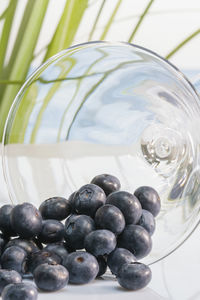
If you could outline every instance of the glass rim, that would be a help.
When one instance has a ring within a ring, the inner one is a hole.
[[[6,129],[8,124],[8,120],[12,111],[12,110],[15,105],[18,98],[23,91],[25,87],[29,84],[34,77],[37,72],[38,72],[47,65],[54,61],[66,53],[71,49],[74,49],[81,46],[84,46],[92,44],[101,44],[126,45],[133,47],[148,53],[157,58],[168,65],[169,66],[188,84],[195,94],[196,97],[200,100],[199,94],[198,93],[196,89],[190,80],[185,76],[183,72],[178,69],[175,65],[168,60],[163,57],[155,52],[149,49],[142,46],[127,42],[121,41],[107,41],[95,40],[97,41],[93,41],[85,42],[73,45],[65,49],[60,51],[48,59],[33,71],[27,78],[17,93],[9,110],[4,127],[2,141],[2,145],[6,144],[5,143],[5,137]],[[2,148],[2,158],[4,155],[3,146]]]

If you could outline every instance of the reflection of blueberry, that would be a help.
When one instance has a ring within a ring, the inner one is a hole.
[[[27,253],[28,254],[32,254],[30,253],[39,251],[39,249],[35,243],[35,242],[31,240],[27,240],[18,238],[16,238],[11,240],[6,244],[5,249],[6,249],[12,246],[17,246],[23,248]]]
[[[27,262],[28,267],[28,271],[32,273],[33,273],[36,267],[40,265],[45,263],[52,264],[60,264],[61,262],[61,257],[56,254],[46,249],[43,250],[39,251],[35,253],[32,253],[28,258],[28,264]]]
[[[59,265],[40,264],[34,271],[34,280],[38,288],[45,291],[55,291],[59,290],[63,288],[67,285],[69,278],[69,274],[67,270],[64,266],[60,265]]]
[[[60,264],[64,265],[66,261],[68,255],[68,251],[67,250],[63,244],[64,243],[50,243],[52,244],[48,244],[44,249],[44,251],[46,250],[56,254],[56,255],[60,257],[61,261]]]
[[[89,253],[82,251],[77,251],[79,252],[74,252],[68,255],[67,261],[66,263],[66,267],[69,272],[69,281],[70,283],[79,284],[85,284],[95,279],[99,271],[99,265],[95,257]]]
[[[4,235],[5,234],[7,236],[16,236],[16,234],[11,225],[10,219],[10,215],[12,210],[14,206],[10,205],[3,205],[0,209],[0,229]]]
[[[156,190],[151,187],[147,186],[140,186],[134,193],[134,195],[137,197],[141,204],[142,208],[152,213],[154,217],[157,216],[160,211],[161,205],[160,198]]]
[[[40,242],[45,244],[49,243],[53,243],[58,242],[63,240],[64,236],[64,226],[60,221],[51,219],[52,220],[44,220],[42,223],[42,228],[40,233],[38,236],[38,238]]]
[[[38,294],[36,289],[32,284],[24,283],[13,283],[15,284],[10,284],[4,288],[3,292],[2,293],[2,300],[25,300],[36,300]]]
[[[99,266],[99,271],[97,275],[97,277],[100,277],[101,276],[106,272],[107,268],[107,260],[105,256],[99,256],[95,259],[97,259]]]
[[[138,225],[139,225],[145,228],[150,235],[152,235],[154,233],[156,224],[155,225],[155,220],[153,214],[148,211],[143,209],[142,211],[142,215],[140,219],[137,224]]]
[[[16,246],[11,246],[5,250],[1,257],[1,264],[3,269],[14,270],[22,274],[26,273],[27,268],[26,266],[27,254],[25,250],[20,247]]]
[[[9,270],[1,269],[0,272],[0,293],[1,295],[2,291],[6,285],[7,286],[9,284],[14,283],[18,283],[22,282],[22,280],[21,275],[17,272],[13,270]]]
[[[96,210],[106,202],[106,196],[104,192],[101,188],[96,185],[92,184],[87,184],[83,186],[75,193],[74,198],[74,205],[76,213],[81,214],[90,215],[88,216],[94,217]]]
[[[66,243],[70,245],[72,248],[77,249],[83,249],[84,247],[84,240],[87,234],[88,234],[92,231],[95,230],[95,226],[94,222],[92,218],[86,215],[72,215],[67,218],[67,219],[65,223],[65,228],[64,237],[66,241]]]
[[[116,275],[118,271],[121,267],[123,264],[128,263],[135,262],[136,260],[135,256],[128,250],[123,248],[116,248],[114,251],[109,254],[107,259],[107,263],[112,273]]]
[[[117,177],[116,177],[112,175],[106,174],[102,174],[94,177],[91,182],[92,184],[96,184],[97,185],[103,189],[107,197],[110,193],[111,193],[119,190],[121,186],[120,182]]]
[[[107,205],[101,206],[97,211],[95,215],[95,224],[96,224],[98,228],[105,229],[107,229],[111,231],[117,235],[121,233],[123,230],[125,226],[125,220],[123,215],[121,211],[115,206],[108,204]]]
[[[22,238],[29,239],[27,238],[32,238],[40,233],[42,226],[42,218],[40,213],[32,204],[28,203],[24,203],[22,204],[16,205],[11,212],[11,224],[14,229],[18,235]]]
[[[53,219],[58,220],[60,221],[65,219],[70,213],[69,203],[68,203],[67,199],[66,199],[62,197],[53,197],[46,200],[40,205],[39,209],[44,220],[45,219]]]
[[[152,248],[152,241],[150,236],[148,232],[142,227],[138,225],[127,225],[122,233],[119,237],[118,239],[118,243],[119,247],[121,247],[127,249],[133,253],[137,259],[140,259],[144,257],[149,254]]]
[[[112,232],[108,230],[95,230],[87,235],[85,239],[85,250],[91,253],[95,256],[106,255],[110,253],[115,249],[116,245],[116,238],[113,232]]]
[[[125,191],[117,191],[119,192],[115,192],[109,195],[107,198],[106,204],[110,204],[116,206],[120,209],[124,216],[127,225],[128,224],[136,224],[139,220],[141,216],[142,212],[141,204],[140,203],[136,197],[130,193]]]
[[[150,268],[148,266],[141,263],[136,262],[134,263],[127,263],[122,266],[119,270],[117,275],[117,279],[119,283],[123,288],[131,290],[137,290],[143,288],[150,282],[152,275]]]

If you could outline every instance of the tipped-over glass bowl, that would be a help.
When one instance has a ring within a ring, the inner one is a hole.
[[[123,43],[94,42],[74,46],[54,56],[33,73],[20,90],[8,115],[4,133],[3,166],[11,201],[15,203],[29,201],[38,206],[44,199],[54,196],[68,196],[82,185],[89,183],[94,176],[104,173],[109,173],[119,177],[123,189],[133,193],[135,189],[142,185],[153,186],[161,196],[162,208],[157,220],[157,227],[153,239],[153,249],[150,255],[143,260],[147,263],[153,263],[166,256],[181,244],[191,233],[199,222],[200,190],[199,146],[200,142],[200,100],[193,86],[175,67],[151,51],[134,45]]]

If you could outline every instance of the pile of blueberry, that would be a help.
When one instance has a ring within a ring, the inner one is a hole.
[[[68,282],[74,284],[85,284],[104,274],[108,267],[119,283],[124,289],[135,290],[145,287],[151,281],[151,271],[148,266],[137,261],[150,253],[152,246],[151,236],[155,229],[155,216],[160,212],[160,199],[158,194],[153,188],[146,186],[140,187],[132,194],[125,191],[120,191],[120,182],[115,176],[105,174],[94,177],[91,183],[83,186],[71,195],[68,200],[61,197],[56,197],[45,200],[38,209],[29,203],[23,203],[15,206],[5,205],[0,208],[0,253],[1,257],[0,282],[0,293],[3,300],[20,299],[37,299],[37,287],[44,291],[55,291],[64,287]],[[21,282],[23,278],[34,279],[35,285]],[[65,224],[61,222],[66,219]]]

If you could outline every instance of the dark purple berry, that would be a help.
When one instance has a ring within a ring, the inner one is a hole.
[[[127,263],[122,266],[119,270],[117,275],[117,279],[120,285],[124,288],[130,290],[136,290],[141,289],[148,285],[152,277],[152,274],[150,268],[146,265],[145,265],[141,263],[136,262],[132,263]]]
[[[107,263],[112,273],[116,275],[123,264],[127,263],[131,263],[136,261],[136,259],[134,255],[128,250],[123,248],[116,248],[114,251],[109,254],[107,259]]]
[[[99,256],[95,259],[97,259],[99,266],[99,271],[97,275],[97,277],[99,277],[103,275],[103,273],[104,275],[107,269],[107,260],[105,256]]]
[[[12,270],[0,269],[0,294],[1,294],[5,286],[7,286],[9,284],[14,283],[18,283],[22,282],[22,278],[20,274],[14,270]]]
[[[41,230],[42,226],[42,218],[40,213],[32,204],[28,203],[24,203],[22,204],[16,205],[13,209],[11,213],[11,225],[14,229],[17,234],[22,238],[27,239],[32,238],[39,234]]]
[[[66,241],[67,244],[69,245],[74,249],[83,249],[84,247],[84,242],[86,235],[88,235],[91,231],[95,230],[95,225],[94,220],[90,217],[86,215],[72,215],[67,218],[67,219],[65,223],[65,230],[64,237]]]
[[[14,206],[12,205],[3,205],[0,209],[0,229],[4,235],[8,237],[12,236],[16,236],[16,234],[11,225],[10,219],[10,215]]]
[[[83,186],[75,193],[74,198],[74,204],[75,212],[78,214],[82,214],[92,216],[93,218],[96,212],[99,207],[105,204],[106,200],[106,196],[104,192],[101,188],[96,185],[92,184],[88,184]]]
[[[119,192],[115,192],[109,195],[107,198],[106,204],[110,204],[115,206],[119,208],[124,216],[127,225],[128,224],[136,224],[139,220],[142,214],[142,208],[140,203],[136,197],[130,193],[125,191],[117,191]]]
[[[99,265],[95,257],[89,253],[82,251],[77,251],[79,252],[74,252],[68,255],[67,261],[66,263],[66,267],[69,272],[69,282],[75,284],[85,284],[95,279],[99,271]]]
[[[63,288],[67,285],[69,278],[69,274],[67,270],[64,266],[60,265],[59,265],[40,264],[34,271],[34,280],[38,288],[45,291],[50,291],[50,292],[59,290]]]
[[[146,229],[149,234],[152,235],[153,235],[153,234],[155,230],[156,223],[155,222],[154,216],[148,211],[143,209],[142,211],[142,215],[140,219],[137,224],[138,225],[139,225]]]
[[[42,223],[42,228],[40,233],[38,236],[38,240],[42,243],[46,244],[49,243],[53,243],[62,241],[64,237],[64,226],[60,221],[52,219],[48,220],[44,220]]]
[[[36,300],[38,295],[37,290],[34,285],[27,283],[13,283],[15,284],[10,284],[5,287],[2,293],[2,300]]]
[[[44,251],[49,251],[56,254],[56,255],[60,257],[61,261],[60,264],[65,265],[66,260],[68,255],[68,252],[66,248],[63,243],[50,243],[52,244],[48,244],[44,249]]]
[[[8,243],[8,239],[2,234],[0,234],[0,256],[1,256],[4,250],[7,243]]]
[[[110,193],[111,193],[119,190],[121,186],[120,182],[117,177],[116,177],[112,175],[106,174],[102,174],[94,177],[91,182],[92,184],[96,184],[97,185],[103,189],[107,197]]]
[[[33,240],[28,240],[17,238],[11,240],[6,244],[5,249],[6,249],[12,246],[17,246],[23,248],[27,253],[28,254],[32,254],[30,253],[39,251],[39,249]]]
[[[108,230],[102,230],[96,230],[88,234],[85,239],[85,247],[86,251],[87,251],[95,256],[107,255],[113,251],[115,249],[116,245],[116,237],[114,233]]]
[[[23,249],[21,247],[15,246],[11,246],[5,250],[1,257],[1,264],[3,269],[14,270],[21,274],[22,274],[26,273],[27,269],[27,252]]]
[[[107,229],[111,231],[117,235],[121,233],[124,230],[125,226],[125,220],[123,215],[121,211],[115,206],[108,204],[107,205],[101,206],[97,211],[95,215],[95,223],[98,228],[103,229]]]
[[[69,205],[68,200],[62,197],[53,197],[46,200],[40,205],[39,209],[44,220],[45,219],[53,219],[58,220],[60,221],[65,219],[70,213],[70,209]]]
[[[68,200],[70,212],[71,214],[75,213],[75,212],[74,197],[76,193],[76,191],[74,192],[69,196]]]
[[[45,250],[41,250],[35,253],[32,253],[28,258],[27,267],[28,265],[28,271],[32,273],[33,273],[36,267],[40,265],[45,263],[50,264],[60,264],[61,262],[61,257],[56,254],[52,252],[48,251],[44,249]]]
[[[138,225],[127,225],[122,233],[118,238],[118,245],[119,247],[127,249],[133,253],[137,259],[141,259],[149,254],[152,248],[152,242],[151,237],[147,231],[142,227]]]
[[[156,217],[160,211],[161,207],[161,203],[160,198],[156,190],[151,187],[147,186],[140,186],[134,193],[134,195],[137,197],[141,204],[142,208],[152,213],[154,217]]]

